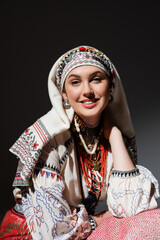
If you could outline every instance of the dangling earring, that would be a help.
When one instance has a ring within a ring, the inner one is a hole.
[[[69,109],[71,107],[70,104],[68,100],[64,100],[63,103],[63,105],[65,109]]]

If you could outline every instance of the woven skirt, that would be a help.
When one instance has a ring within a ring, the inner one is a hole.
[[[140,213],[132,217],[122,218],[110,217],[107,219],[98,227],[96,229],[87,239],[88,240],[156,240],[160,239],[160,209],[154,209],[156,210],[151,210]]]

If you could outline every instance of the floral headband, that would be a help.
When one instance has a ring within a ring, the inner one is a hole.
[[[100,68],[106,72],[110,80],[111,79],[112,81],[113,77],[113,68],[111,62],[107,56],[100,51],[92,47],[86,46],[80,46],[69,51],[61,57],[61,58],[58,65],[56,75],[56,84],[62,91],[63,89],[65,80],[69,72],[76,67],[80,66],[89,65],[95,66]]]

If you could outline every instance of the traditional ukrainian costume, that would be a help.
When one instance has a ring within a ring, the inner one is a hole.
[[[17,203],[12,211],[12,214],[22,214],[26,217],[23,221],[25,231],[24,238],[22,228],[16,239],[59,239],[63,240],[70,239],[138,239],[130,236],[134,233],[135,221],[149,215],[148,219],[156,219],[160,219],[160,210],[146,211],[157,208],[157,204],[156,200],[159,196],[159,189],[158,183],[150,171],[138,164],[134,170],[125,172],[113,170],[113,164],[112,153],[110,149],[109,143],[103,136],[103,121],[105,121],[106,113],[97,127],[92,128],[86,125],[80,117],[76,114],[72,108],[65,108],[63,102],[62,94],[61,94],[67,74],[74,68],[79,66],[88,65],[97,66],[105,71],[110,81],[112,89],[112,99],[104,110],[123,134],[126,146],[132,160],[136,164],[136,145],[133,127],[131,121],[126,99],[120,78],[114,66],[105,54],[94,48],[86,46],[82,46],[71,50],[58,59],[51,69],[48,80],[48,86],[50,99],[53,107],[48,113],[39,119],[23,133],[10,150],[13,153],[18,157],[19,161],[16,176],[13,185],[15,187],[14,194]],[[97,228],[93,216],[97,205],[106,199],[109,211],[115,216],[108,219]],[[1,227],[0,239],[7,239],[6,235],[7,221],[5,217]],[[158,236],[157,234],[160,229],[153,224],[154,233],[153,237]],[[144,239],[159,239],[150,237]],[[128,227],[129,225],[131,230],[127,232]],[[27,223],[25,226],[25,219]]]

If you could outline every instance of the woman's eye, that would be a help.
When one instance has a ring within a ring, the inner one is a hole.
[[[99,82],[102,80],[100,77],[96,77],[92,79],[92,81]]]
[[[78,85],[79,83],[79,81],[78,80],[74,80],[70,83],[73,85]]]

